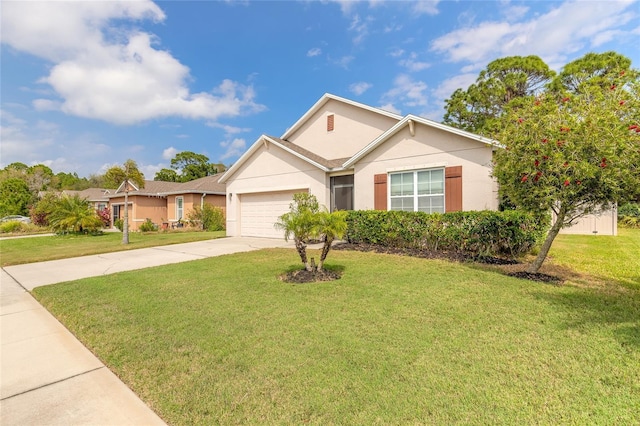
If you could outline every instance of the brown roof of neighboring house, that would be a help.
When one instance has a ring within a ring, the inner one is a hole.
[[[218,180],[223,173],[209,176],[186,182],[172,182],[145,180],[144,187],[137,190],[130,190],[129,195],[164,196],[185,193],[195,193],[218,194],[224,195],[226,192],[226,185],[218,183]],[[119,197],[123,195],[123,191],[115,192],[110,197]]]
[[[81,198],[91,201],[107,201],[110,192],[114,192],[116,190],[112,190],[100,188],[89,188],[84,190],[79,191],[75,190],[63,190],[61,193],[64,195],[77,195]]]

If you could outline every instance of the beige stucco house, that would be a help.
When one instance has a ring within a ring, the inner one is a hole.
[[[60,195],[65,195],[72,196],[76,195],[83,199],[88,200],[91,204],[95,210],[101,211],[108,207],[109,198],[108,197],[113,190],[108,189],[96,188],[88,188],[88,189],[77,191],[79,190],[63,190]]]
[[[283,237],[273,226],[279,216],[288,211],[294,192],[309,192],[316,196],[319,202],[331,209],[359,210],[378,209],[440,212],[498,209],[498,187],[491,175],[493,152],[500,147],[496,141],[413,115],[402,116],[326,93],[295,123],[280,137],[262,135],[220,179],[220,184],[226,184],[227,236]],[[615,209],[600,214],[588,216],[562,232],[605,235],[617,235],[617,215]]]
[[[222,174],[218,174],[183,183],[154,181],[145,181],[144,187],[140,188],[133,183],[129,183],[128,202],[128,213],[130,230],[136,230],[148,219],[160,227],[175,227],[178,222],[187,218],[187,214],[196,206],[202,207],[205,203],[225,210],[225,185],[218,182]],[[111,192],[108,197],[112,226],[115,220],[124,217],[125,196],[123,183],[117,190]]]
[[[262,135],[221,178],[219,183],[226,184],[227,236],[281,237],[282,233],[273,227],[279,215],[287,212],[294,193],[303,191],[314,194],[320,203],[331,209],[372,209],[417,210],[429,212],[494,209],[498,208],[497,185],[490,175],[493,150],[498,149],[495,141],[413,115],[402,116],[326,93],[320,100],[280,137]]]

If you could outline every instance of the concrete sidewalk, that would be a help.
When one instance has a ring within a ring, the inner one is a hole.
[[[144,425],[165,424],[162,420],[33,298],[28,291],[38,286],[77,279],[234,253],[273,247],[293,247],[292,243],[286,243],[282,240],[232,237],[228,238],[89,256],[2,268],[0,279],[0,407],[1,425]]]

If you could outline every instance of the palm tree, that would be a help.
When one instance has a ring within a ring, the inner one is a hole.
[[[138,188],[144,188],[144,175],[139,170],[135,161],[130,159],[129,159],[121,166],[115,166],[110,168],[105,174],[105,181],[116,187],[123,186],[125,198],[125,200],[123,223],[123,244],[129,244],[128,219],[128,194],[131,184],[136,184]]]
[[[324,211],[318,213],[316,219],[316,233],[322,236],[323,246],[319,263],[317,268],[320,272],[323,268],[324,262],[331,248],[333,241],[337,238],[342,238],[347,230],[347,223],[346,221],[347,211],[339,211],[329,212],[325,209]]]
[[[90,230],[94,231],[102,228],[102,222],[88,201],[79,197],[77,194],[73,196],[64,196],[55,202],[53,210],[49,216],[49,222],[53,230],[57,232],[64,232],[68,231],[77,232],[81,232],[85,230]]]
[[[319,209],[316,197],[307,193],[298,193],[293,196],[294,200],[290,205],[290,211],[282,215],[274,225],[276,229],[283,230],[285,234],[285,241],[288,241],[291,236],[293,236],[296,249],[307,271],[312,271],[313,269],[307,258],[306,247],[309,240],[315,235],[316,229],[316,216]]]

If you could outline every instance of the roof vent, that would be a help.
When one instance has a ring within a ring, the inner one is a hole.
[[[327,116],[327,131],[330,132],[334,130],[334,114],[331,114]]]

